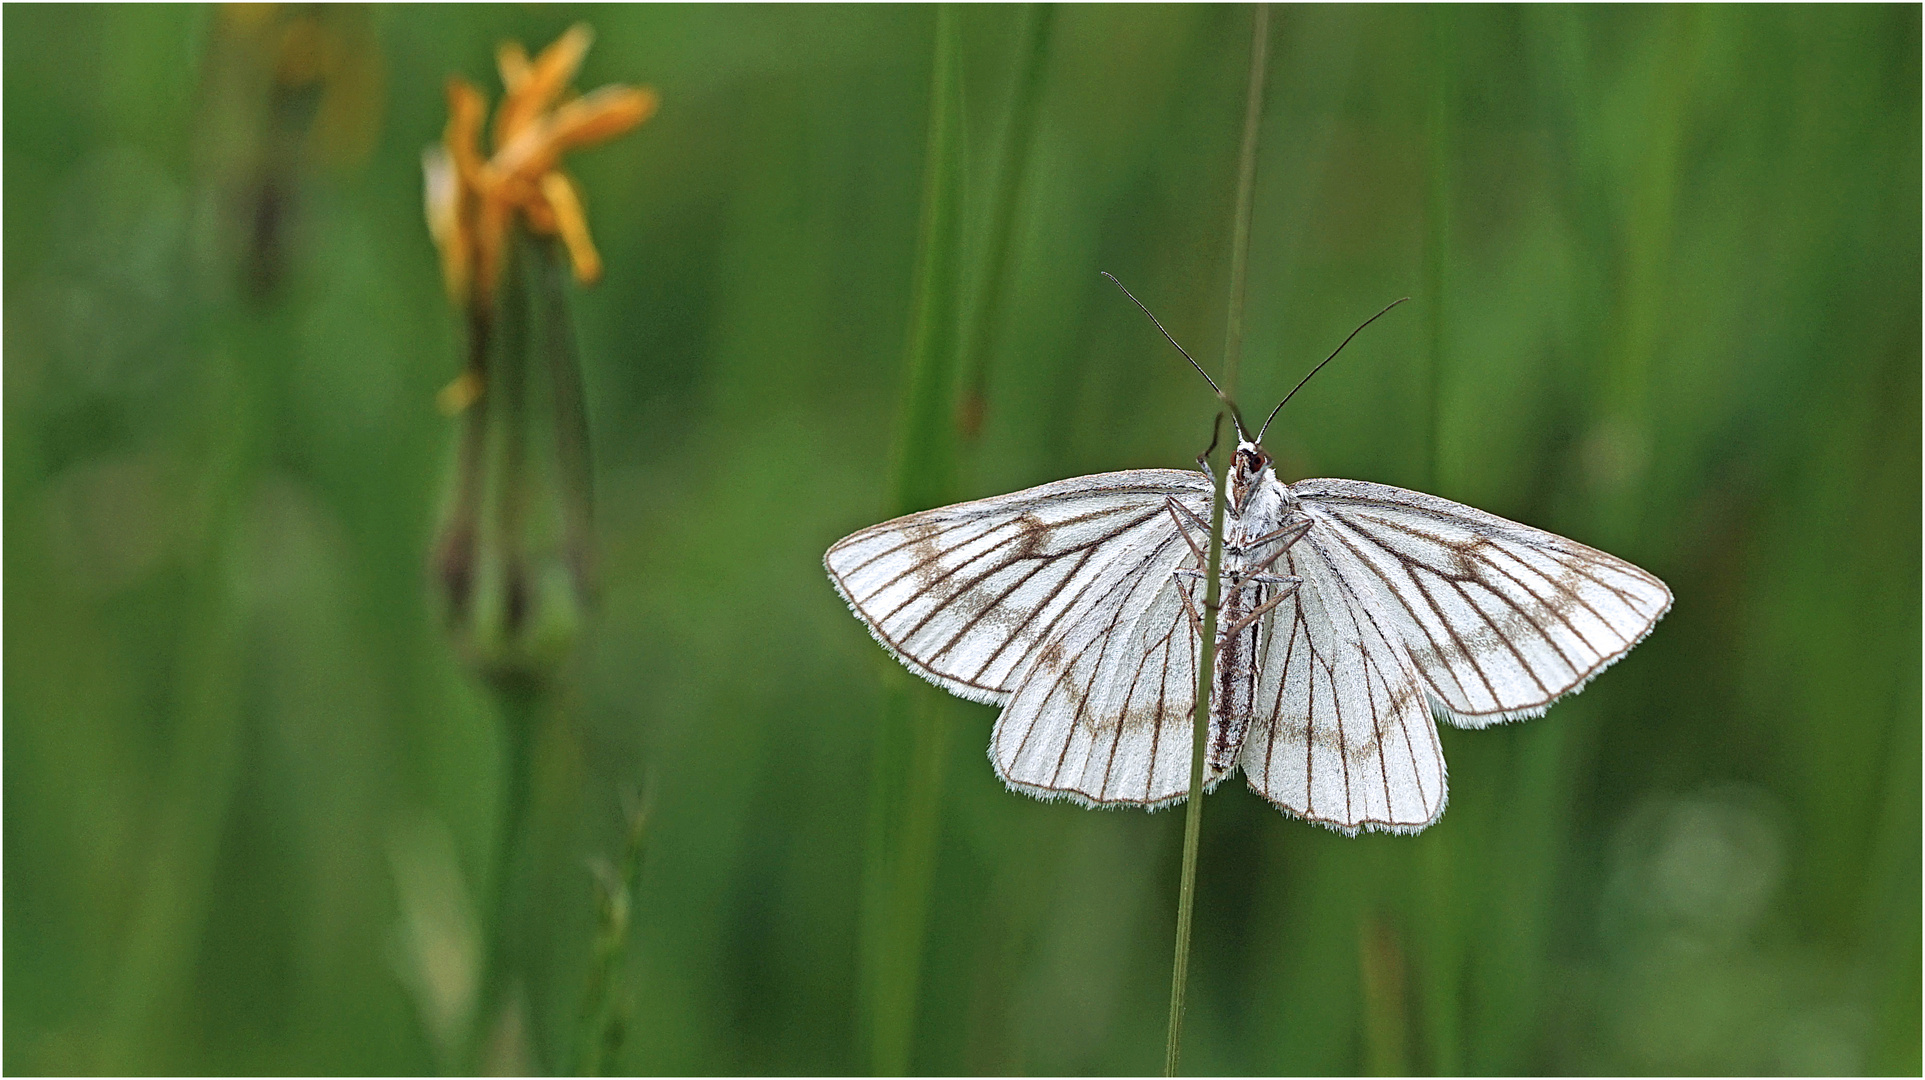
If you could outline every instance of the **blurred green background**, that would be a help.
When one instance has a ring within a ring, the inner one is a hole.
[[[618,979],[627,1035],[607,1068],[635,1072],[861,1073],[873,1065],[858,960],[872,771],[893,670],[819,569],[831,541],[887,515],[915,274],[938,12],[928,7],[413,8],[239,13],[198,7],[8,7],[4,13],[5,1070],[412,1073],[446,1067],[432,1033],[473,945],[472,898],[488,877],[502,782],[500,717],[439,632],[424,570],[456,430],[433,398],[458,369],[461,338],[422,219],[420,155],[444,124],[443,77],[458,71],[497,96],[496,42],[546,43],[579,18],[598,32],[578,85],[651,84],[663,107],[641,130],[573,157],[608,273],[574,297],[596,459],[602,598],[537,755],[540,956],[530,986],[534,1039],[553,1066],[578,1025],[597,919],[587,859],[620,851],[623,790],[650,789],[647,848]],[[1265,408],[1368,313],[1411,294],[1298,397],[1268,439],[1281,473],[1415,485],[1606,548],[1663,576],[1677,605],[1641,648],[1541,721],[1444,735],[1453,793],[1443,822],[1418,837],[1344,837],[1284,817],[1233,781],[1206,802],[1185,1066],[1190,1072],[1897,1072],[1920,1069],[1920,9],[1912,7],[1378,9],[1276,8],[1256,194],[1243,381],[1247,409]],[[987,360],[982,431],[961,450],[953,497],[983,496],[1083,472],[1187,464],[1208,439],[1212,399],[1098,270],[1117,273],[1207,365],[1220,355],[1250,15],[1246,7],[1070,7],[1054,14]],[[983,757],[993,713],[914,684],[948,731],[909,1068],[922,1072],[1154,1072],[1161,1058],[1182,816],[1050,806],[1004,792]],[[985,286],[1024,9],[960,11],[962,311]],[[327,39],[325,76],[292,107],[269,91],[276,27],[303,18]]]

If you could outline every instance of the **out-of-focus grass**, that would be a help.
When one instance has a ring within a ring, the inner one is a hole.
[[[594,444],[604,596],[567,736],[536,765],[579,798],[539,809],[545,993],[535,1021],[554,1040],[576,1030],[598,928],[584,856],[623,849],[616,795],[650,769],[658,785],[628,931],[629,1026],[610,1071],[841,1072],[868,1067],[857,998],[859,899],[881,661],[819,573],[821,549],[884,511],[909,324],[929,114],[931,12],[904,8],[377,8],[379,135],[360,163],[304,158],[273,295],[250,300],[223,238],[249,174],[209,131],[215,13],[195,8],[9,8],[5,13],[5,1067],[11,1071],[426,1071],[435,1060],[396,968],[391,836],[426,819],[445,829],[468,889],[485,878],[498,783],[492,720],[428,617],[421,568],[452,433],[431,402],[460,359],[420,211],[419,148],[439,135],[444,74],[487,77],[497,39],[547,40],[580,16],[599,32],[581,82],[647,81],[664,99],[649,127],[578,164],[608,276],[575,306]],[[1244,397],[1273,400],[1363,316],[1406,292],[1419,300],[1373,327],[1292,404],[1268,438],[1284,473],[1429,484],[1439,493],[1604,546],[1664,576],[1678,603],[1650,639],[1583,693],[1527,725],[1443,735],[1454,787],[1444,821],[1420,837],[1344,838],[1289,820],[1228,784],[1206,814],[1185,1051],[1194,1072],[1462,1070],[1914,1072],[1919,1068],[1920,24],[1917,8],[1363,9],[1278,9],[1251,252]],[[1096,273],[1128,280],[1183,341],[1210,341],[1222,308],[1248,13],[1218,8],[1069,7],[1057,13],[978,438],[953,496],[970,498],[1086,471],[1187,462],[1206,440],[1211,400]],[[991,711],[954,709],[909,1066],[920,1071],[1144,1071],[1160,1050],[1180,817],[1046,806],[1002,791],[982,758]],[[965,237],[978,243],[1020,51],[1018,10],[961,10]],[[1448,245],[1430,240],[1437,163],[1445,163]]]

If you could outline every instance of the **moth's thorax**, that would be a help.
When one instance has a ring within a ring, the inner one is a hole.
[[[1288,512],[1291,496],[1286,486],[1276,479],[1268,457],[1256,443],[1241,442],[1232,458],[1227,484],[1228,514],[1225,537],[1234,543],[1274,531]]]

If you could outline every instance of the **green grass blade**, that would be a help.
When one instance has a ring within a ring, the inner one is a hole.
[[[958,411],[958,425],[964,438],[974,439],[980,432],[986,406],[989,370],[1006,297],[1017,207],[1023,195],[1046,76],[1055,12],[1053,3],[1026,5],[1018,50],[1020,66],[1003,135],[988,220],[988,234],[964,359],[963,392]]]
[[[934,691],[893,672],[874,757],[861,941],[864,1008],[870,1068],[879,1075],[896,1075],[908,1072],[920,986],[923,936],[933,872],[949,717]],[[902,515],[954,499],[956,452],[954,413],[960,345],[960,234],[964,143],[958,11],[947,5],[937,10],[929,127],[912,325],[907,357],[908,374],[897,446],[891,511]]]
[[[1182,1028],[1186,1006],[1191,929],[1194,911],[1195,873],[1200,838],[1205,754],[1209,735],[1211,692],[1214,680],[1215,640],[1220,591],[1221,543],[1228,466],[1216,469],[1206,574],[1205,604],[1199,656],[1191,763],[1166,1042],[1165,1076],[1175,1076],[1180,1065]],[[1269,6],[1255,7],[1249,85],[1241,143],[1237,197],[1232,240],[1232,260],[1224,363],[1219,395],[1234,408],[1242,334],[1243,299],[1248,265],[1248,238],[1254,194],[1256,150],[1268,53]]]

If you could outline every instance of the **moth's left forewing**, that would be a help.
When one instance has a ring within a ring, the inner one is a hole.
[[[1400,637],[1427,684],[1456,723],[1473,727],[1541,712],[1558,697],[1574,691],[1640,641],[1670,607],[1671,593],[1659,579],[1630,563],[1581,543],[1424,493],[1358,481],[1318,479],[1291,485],[1303,510],[1317,522],[1305,541],[1327,553],[1360,591],[1375,590],[1387,626]]]
[[[858,531],[831,546],[824,559],[830,580],[879,642],[913,671],[957,695],[997,705],[1007,700],[1048,639],[1057,633],[1092,587],[1134,549],[1174,534],[1175,524],[1166,505],[1172,498],[1192,512],[1208,503],[1209,489],[1202,475],[1174,470],[1139,470],[1071,478],[1018,492],[905,516]]]

